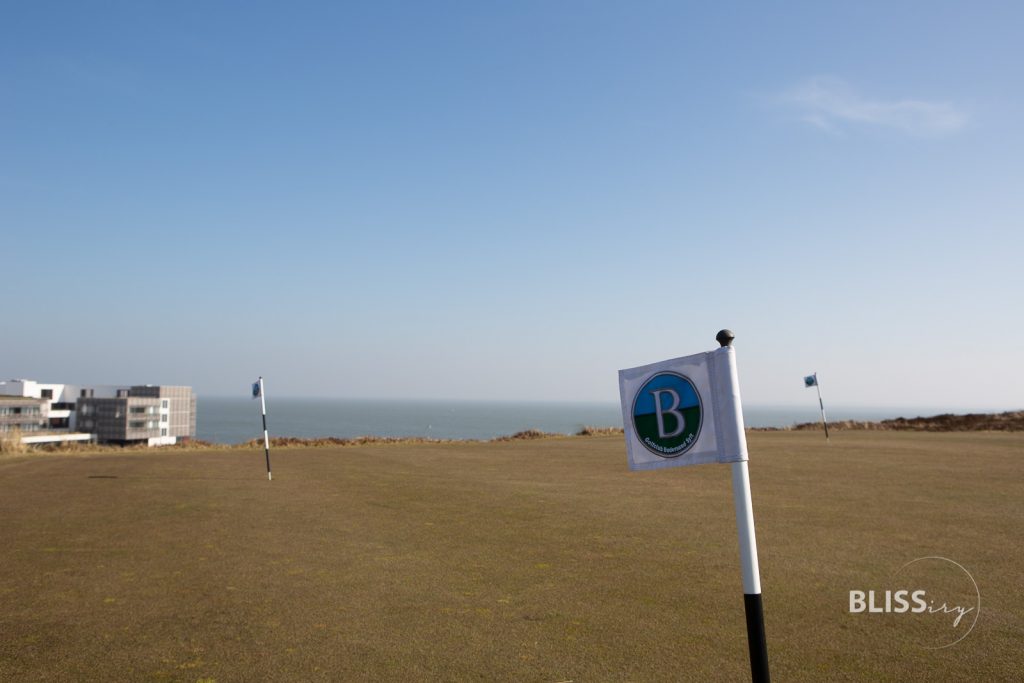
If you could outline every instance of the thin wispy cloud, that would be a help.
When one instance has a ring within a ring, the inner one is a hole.
[[[916,136],[939,136],[955,133],[968,125],[967,113],[951,103],[910,99],[884,100],[872,99],[857,92],[843,80],[830,77],[817,77],[806,80],[778,96],[781,103],[796,110],[801,120],[827,131],[836,132],[855,126],[875,126],[891,128]]]

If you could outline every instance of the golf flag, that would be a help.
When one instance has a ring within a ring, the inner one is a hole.
[[[734,350],[730,345],[716,350],[619,371],[619,386],[630,470],[647,470],[706,463],[730,463],[748,460]]]
[[[816,387],[819,399],[819,403],[824,430],[827,442],[829,438],[827,420],[825,413],[819,384],[816,372],[811,375],[804,377],[805,388]]]
[[[263,380],[261,375],[256,382],[252,384],[252,395],[253,399],[259,398],[261,401],[261,409],[264,437],[265,450],[267,471],[268,475],[268,480],[272,480],[271,466],[269,456],[269,436],[266,419],[266,410],[265,393],[263,389]]]
[[[737,529],[752,682],[766,683],[770,682],[761,590],[748,467],[748,458],[734,350],[731,345],[735,335],[725,328],[715,338],[723,347],[712,351],[619,371],[620,393],[629,466],[633,470],[648,470],[703,463],[730,463]]]

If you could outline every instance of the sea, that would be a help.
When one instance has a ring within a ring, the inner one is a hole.
[[[367,400],[331,398],[281,398],[267,399],[267,427],[271,436],[308,438],[329,437],[351,438],[362,436],[421,437],[443,439],[486,440],[530,429],[563,434],[575,434],[585,427],[622,427],[622,411],[617,403],[541,402]],[[197,438],[211,443],[234,444],[262,437],[262,421],[259,401],[247,398],[201,397],[197,399]],[[747,427],[784,427],[821,420],[817,405],[798,407],[770,407],[744,406],[744,420]],[[879,420],[902,416],[931,415],[938,411],[917,412],[893,408],[837,408],[828,408],[828,420]]]

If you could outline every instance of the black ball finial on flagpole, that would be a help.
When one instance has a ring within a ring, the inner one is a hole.
[[[730,346],[735,338],[735,336],[731,330],[727,329],[722,329],[716,336],[716,341],[718,341],[721,347],[726,347]]]

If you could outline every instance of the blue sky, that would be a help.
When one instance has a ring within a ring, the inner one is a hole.
[[[714,4],[650,3],[53,3],[8,4],[0,28],[0,210],[5,288],[0,376],[73,383],[190,383],[200,395],[245,395],[258,373],[276,395],[615,401],[617,370],[712,348],[718,328],[733,328],[746,402],[789,405],[813,401],[801,378],[817,370],[827,400],[842,405],[1024,408],[1024,274],[1023,61],[1018,42],[1024,7],[1017,3]]]

